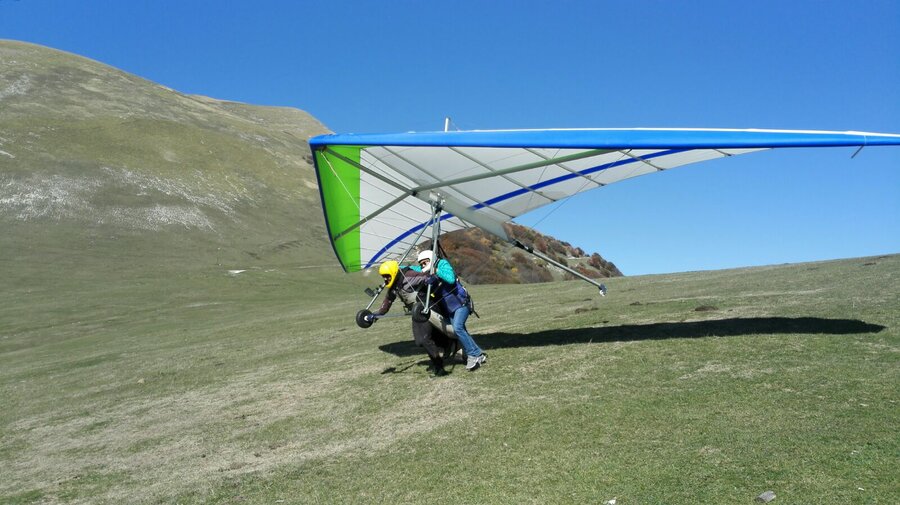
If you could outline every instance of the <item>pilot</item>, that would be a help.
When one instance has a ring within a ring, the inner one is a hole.
[[[399,297],[407,309],[412,309],[416,303],[424,300],[424,294],[420,293],[428,284],[431,280],[432,276],[426,273],[405,268],[402,272],[397,261],[389,260],[382,263],[379,268],[379,273],[384,281],[384,286],[388,290],[380,308],[367,317],[367,321],[371,323],[377,320],[377,316],[385,315],[390,309],[394,301]],[[434,376],[439,377],[447,375],[439,349],[433,338],[434,325],[428,320],[418,321],[413,317],[412,326],[412,332],[416,345],[423,347],[431,360]]]

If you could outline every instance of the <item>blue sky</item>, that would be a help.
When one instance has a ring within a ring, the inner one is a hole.
[[[0,38],[29,41],[86,56],[186,93],[257,104],[303,108],[335,132],[393,132],[439,130],[448,115],[459,129],[606,127],[706,127],[847,130],[900,133],[900,3],[895,0],[827,1],[505,1],[179,1],[0,0]],[[615,184],[521,218],[519,222],[601,254],[630,275],[711,269],[900,253],[900,148],[866,148],[852,160],[853,149],[778,150],[696,165]]]

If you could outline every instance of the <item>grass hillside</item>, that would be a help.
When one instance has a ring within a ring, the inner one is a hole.
[[[260,259],[309,264],[327,264],[330,252],[321,247],[325,234],[322,219],[309,219],[320,213],[315,178],[309,167],[308,137],[328,131],[309,115],[296,109],[249,106],[182,94],[84,58],[28,44],[2,40],[0,47],[0,180],[0,219],[5,229],[0,245],[5,260],[19,258],[69,265],[98,261],[121,267],[120,256],[133,254],[140,262],[154,262],[163,267],[172,263],[247,268]]]
[[[481,316],[468,326],[491,357],[483,369],[469,374],[457,362],[448,377],[430,378],[422,350],[412,346],[408,318],[385,318],[366,331],[354,326],[353,315],[368,302],[359,289],[373,277],[343,275],[327,243],[305,139],[326,129],[298,110],[258,107],[187,96],[74,55],[16,42],[0,40],[0,406],[0,504],[92,503],[609,503],[751,503],[762,491],[775,491],[776,503],[898,503],[900,302],[900,255],[797,265],[609,279],[610,296],[598,298],[595,288],[579,281],[471,286]],[[512,258],[470,238],[459,243],[519,268]],[[546,250],[564,255],[552,241]]]
[[[353,325],[353,314],[366,302],[362,294],[302,270],[254,270],[238,276],[195,274],[132,283],[118,278],[67,278],[61,291],[78,291],[83,302],[77,314],[59,313],[53,293],[35,291],[21,298],[4,294],[0,336],[1,503],[573,503],[753,503],[754,496],[772,490],[780,504],[898,503],[897,482],[900,366],[900,256],[750,269],[609,279],[610,295],[601,299],[585,282],[471,286],[482,316],[468,325],[491,358],[473,374],[454,364],[448,377],[431,379],[423,352],[411,344],[408,318],[385,319],[366,331]]]

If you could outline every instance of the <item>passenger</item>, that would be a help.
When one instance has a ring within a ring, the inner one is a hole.
[[[480,348],[466,329],[466,321],[472,310],[472,300],[468,293],[458,279],[450,262],[444,258],[439,258],[435,266],[433,250],[426,250],[419,253],[418,262],[422,271],[435,276],[437,281],[435,285],[434,292],[438,310],[450,319],[454,331],[467,356],[466,369],[473,372],[486,362],[487,356]]]

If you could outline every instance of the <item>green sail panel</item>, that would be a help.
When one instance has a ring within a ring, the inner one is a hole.
[[[321,151],[315,151],[316,163],[318,167],[319,182],[323,207],[333,248],[345,271],[351,272],[360,270],[361,266],[359,228],[350,229],[360,221],[360,170],[352,164],[336,156],[327,156]],[[335,146],[330,148],[346,159],[359,164],[361,147],[352,146]]]

